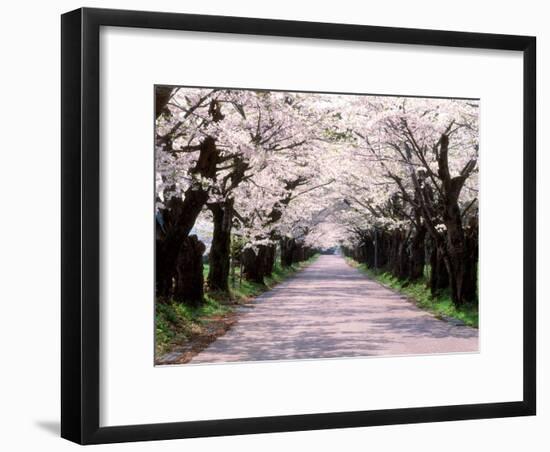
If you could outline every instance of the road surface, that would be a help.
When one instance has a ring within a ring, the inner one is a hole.
[[[415,306],[404,297],[384,287],[348,265],[340,255],[323,255],[311,265],[293,277],[257,298],[250,307],[244,309],[236,325],[191,360],[191,364],[202,363],[366,356],[474,352],[478,350],[478,331],[471,327],[459,326],[440,320]]]

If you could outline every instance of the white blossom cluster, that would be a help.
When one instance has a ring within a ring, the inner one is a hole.
[[[404,191],[414,193],[411,181],[417,180],[422,188],[426,182],[438,190],[438,145],[443,133],[449,136],[449,173],[458,177],[470,161],[477,161],[479,145],[478,102],[473,100],[433,99],[384,96],[343,95],[218,89],[176,88],[168,105],[168,113],[161,115],[156,122],[157,143],[155,151],[156,179],[156,208],[162,210],[170,197],[184,197],[188,189],[208,190],[210,203],[234,199],[237,232],[251,246],[268,243],[276,237],[290,236],[301,240],[312,246],[327,247],[353,242],[354,230],[370,227],[398,230],[407,226],[403,214],[388,210],[388,199],[398,206]],[[215,139],[220,159],[214,177],[204,177],[192,172],[200,153],[200,147],[206,137]],[[461,206],[474,203],[478,195],[478,173],[476,165],[460,194]],[[236,160],[246,163],[245,177],[237,184],[231,184]],[[223,118],[214,120],[211,110],[214,100]],[[438,232],[445,233],[445,225],[439,220],[436,226]]]

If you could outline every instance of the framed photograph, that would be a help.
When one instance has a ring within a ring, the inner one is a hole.
[[[534,415],[536,411],[536,302],[535,67],[536,41],[533,37],[245,18],[83,8],[62,15],[62,437],[81,444],[89,444]]]

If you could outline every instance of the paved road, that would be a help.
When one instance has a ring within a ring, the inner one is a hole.
[[[417,308],[403,297],[367,278],[357,270],[347,265],[341,256],[321,256],[318,260],[297,275],[257,298],[252,307],[245,308],[237,324],[229,331],[192,359],[191,363],[203,363],[339,357],[467,352],[478,351],[478,331],[472,328],[454,325],[437,319],[430,314]]]

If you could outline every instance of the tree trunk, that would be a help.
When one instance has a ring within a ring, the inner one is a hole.
[[[374,239],[374,235],[370,236],[370,235],[365,239],[363,247],[365,255],[364,257],[364,261],[369,269],[374,269],[375,267],[375,253]]]
[[[475,160],[470,160],[461,171],[459,176],[451,177],[448,165],[448,155],[449,139],[447,135],[442,135],[438,163],[440,176],[443,182],[444,196],[443,220],[447,230],[447,257],[446,261],[453,301],[457,306],[467,302],[474,301],[475,291],[471,290],[475,287],[471,279],[472,271],[466,267],[470,265],[462,221],[462,216],[458,202],[461,190],[467,177],[475,167]]]
[[[166,207],[157,214],[156,229],[156,254],[155,258],[156,274],[156,294],[160,297],[169,297],[173,289],[174,282],[177,277],[176,272],[176,264],[181,245],[188,236],[208,198],[208,191],[194,185],[186,190],[183,201],[180,197],[173,197],[165,203]],[[217,163],[219,155],[214,138],[206,137],[202,143],[198,160],[192,172],[211,179],[215,177]]]
[[[410,261],[409,280],[417,280],[422,278],[424,273],[425,259],[425,242],[426,230],[424,226],[417,226],[410,247]]]
[[[447,268],[445,264],[443,255],[444,253],[442,247],[432,243],[432,247],[430,255],[430,260],[431,272],[429,285],[432,297],[437,296],[441,290],[449,287],[449,278]]]
[[[457,305],[461,305],[475,300],[475,277],[476,271],[469,255],[460,212],[458,203],[447,206],[446,214],[444,218],[445,224],[447,228],[447,267],[449,274],[449,279],[453,301]]]
[[[398,260],[398,272],[397,276],[399,279],[406,280],[409,278],[409,257],[407,251],[407,246],[408,240],[404,231],[400,231],[399,234]]]
[[[275,245],[269,245],[268,247],[267,245],[266,256],[265,276],[270,276],[273,272],[275,261],[276,252],[276,248]]]
[[[233,200],[229,200],[223,203],[213,203],[209,207],[213,215],[213,225],[214,223],[213,237],[209,257],[209,262],[208,285],[210,290],[225,292],[229,292],[230,251],[231,241],[231,235],[233,212]]]
[[[292,263],[298,263],[303,261],[304,259],[304,249],[303,244],[294,242],[294,247],[292,253]]]
[[[379,242],[381,242],[379,247],[378,260],[379,260],[378,264],[378,268],[385,268],[389,267],[390,259],[390,254],[391,244],[390,235],[387,233],[383,233],[381,239],[379,237]]]
[[[178,302],[187,304],[191,306],[198,306],[203,302],[204,290],[203,264],[202,257],[205,250],[204,244],[198,239],[196,235],[192,235],[185,238],[181,245],[177,256],[176,269],[176,280],[173,299]]]
[[[265,246],[259,246],[257,252],[252,248],[247,248],[242,252],[243,266],[243,271],[246,279],[259,284],[264,284],[265,268]]]
[[[295,245],[295,241],[293,238],[283,237],[280,242],[281,246],[281,265],[284,267],[290,267],[293,262],[293,257]]]
[[[457,306],[475,299],[476,280],[472,277],[477,273],[472,262],[462,223],[462,215],[459,205],[460,194],[466,180],[472,174],[476,167],[476,159],[472,159],[467,162],[457,176],[452,177],[449,167],[448,157],[449,145],[449,136],[443,133],[439,142],[439,152],[437,156],[438,169],[437,174],[441,180],[440,194],[436,203],[434,199],[430,184],[423,184],[413,175],[417,199],[421,202],[422,214],[428,225],[428,229],[437,249],[435,257],[432,250],[432,278],[431,285],[433,293],[438,284],[437,279],[443,274],[439,267],[442,255],[446,267],[448,282],[450,286],[453,303]],[[437,219],[443,220],[443,225],[436,223]],[[444,226],[445,231],[442,231],[440,226]],[[442,232],[446,232],[443,238]]]
[[[176,264],[181,245],[185,240],[190,232],[207,198],[207,193],[200,191],[190,191],[186,194],[185,201],[178,198],[172,198],[166,204],[168,209],[164,209],[161,214],[162,222],[156,221],[156,227],[157,233],[155,262],[156,270],[157,297],[170,297],[176,277]]]
[[[465,234],[465,253],[466,263],[465,267],[466,271],[464,281],[464,295],[465,299],[470,301],[478,299],[477,287],[478,273],[478,221],[477,216],[471,218],[466,227]]]
[[[406,265],[405,246],[405,242],[402,231],[395,231],[392,235],[391,262],[391,272],[394,276],[403,280],[406,273],[404,268]]]

